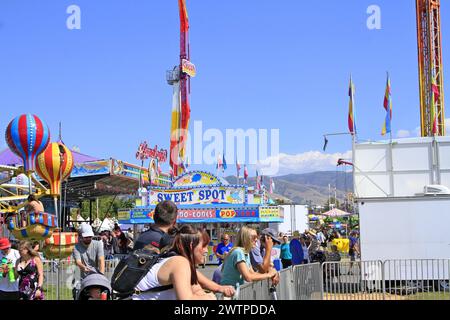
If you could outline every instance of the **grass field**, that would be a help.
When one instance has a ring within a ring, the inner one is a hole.
[[[372,293],[365,293],[362,292],[358,293],[338,294],[328,293],[324,293],[323,300],[450,300],[450,292],[422,292],[414,294],[406,295],[396,295],[387,293],[383,296],[382,292]]]
[[[45,300],[73,300],[72,293],[71,289],[67,288],[60,289],[60,299],[58,299],[57,294],[57,290],[56,285],[49,285],[44,287],[44,290]]]

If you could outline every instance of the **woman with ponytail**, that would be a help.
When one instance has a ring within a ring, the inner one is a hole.
[[[198,284],[196,265],[203,263],[203,258],[209,242],[209,236],[203,231],[198,230],[189,225],[183,225],[176,233],[172,248],[154,265],[139,283],[136,288],[139,293],[134,294],[132,300],[216,300],[214,293],[205,293]]]

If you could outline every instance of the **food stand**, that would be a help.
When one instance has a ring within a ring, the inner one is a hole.
[[[154,223],[153,216],[156,205],[160,202],[166,200],[172,200],[178,207],[178,215],[177,222],[181,224],[186,223],[201,224],[207,231],[211,238],[208,253],[207,263],[217,263],[214,251],[220,240],[220,236],[225,232],[229,233],[233,242],[240,225],[245,224],[253,224],[253,227],[265,227],[270,223],[283,222],[283,209],[278,206],[270,206],[265,204],[264,195],[259,192],[255,192],[244,185],[230,184],[226,181],[210,173],[202,171],[194,171],[183,174],[172,182],[170,186],[162,187],[148,186],[144,197],[138,201],[142,204],[130,210],[119,210],[119,223],[130,224],[147,224]]]

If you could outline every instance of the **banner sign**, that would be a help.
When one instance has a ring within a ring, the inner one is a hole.
[[[264,219],[277,218],[280,216],[280,211],[278,207],[260,207],[259,210],[260,214],[260,218]]]
[[[260,207],[256,206],[245,206],[233,208],[227,208],[222,206],[222,208],[215,208],[211,207],[201,208],[179,208],[178,210],[177,223],[243,223],[274,222],[282,222],[283,220],[279,215],[279,207],[264,207],[264,219],[260,214]],[[139,224],[154,223],[153,219],[154,209],[142,208],[135,208],[130,211],[129,216],[127,216],[123,213],[119,215],[119,223],[128,223]],[[274,213],[278,211],[278,215]]]
[[[118,220],[129,220],[131,216],[129,210],[119,210],[118,213]]]
[[[190,187],[194,186],[217,185],[222,185],[223,183],[215,176],[209,173],[201,171],[193,171],[184,174],[176,179],[173,183],[173,187],[184,187],[188,186]]]
[[[149,184],[148,170],[135,165],[130,164],[119,160],[112,160],[113,162],[112,169],[112,173],[113,175],[126,177],[131,179],[139,181],[140,177],[143,179],[144,184]]]
[[[170,200],[179,205],[213,204],[244,204],[246,201],[246,194],[244,186],[218,186],[214,187],[210,186],[204,187],[182,188],[178,189],[156,189],[152,188],[149,192],[149,205],[155,205],[165,200]]]
[[[158,149],[157,145],[152,149],[149,147],[146,141],[143,141],[139,146],[136,156],[137,159],[142,161],[150,158],[153,159],[157,159],[159,163],[160,162],[162,163],[167,161],[168,150],[164,149]]]
[[[75,164],[71,173],[70,177],[75,178],[73,177],[78,177],[98,175],[109,174],[110,172],[110,161],[108,160],[99,160],[101,161],[97,161],[80,163]]]
[[[192,77],[195,77],[196,73],[196,68],[194,64],[189,61],[185,59],[182,59],[182,72],[186,73],[187,74]]]

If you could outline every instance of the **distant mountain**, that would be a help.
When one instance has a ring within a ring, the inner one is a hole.
[[[275,185],[275,192],[272,198],[287,198],[295,203],[304,204],[310,202],[316,205],[322,205],[328,200],[329,194],[329,184],[331,187],[331,196],[334,196],[334,189],[336,185],[336,195],[339,200],[344,199],[346,193],[353,191],[353,182],[352,173],[324,171],[310,173],[300,174],[290,174],[273,178]],[[270,181],[270,177],[263,176],[263,182],[268,189]],[[236,177],[230,176],[225,179],[230,183],[236,183]],[[248,182],[249,186],[255,186],[255,177],[251,177]],[[239,182],[242,183],[242,177]]]

